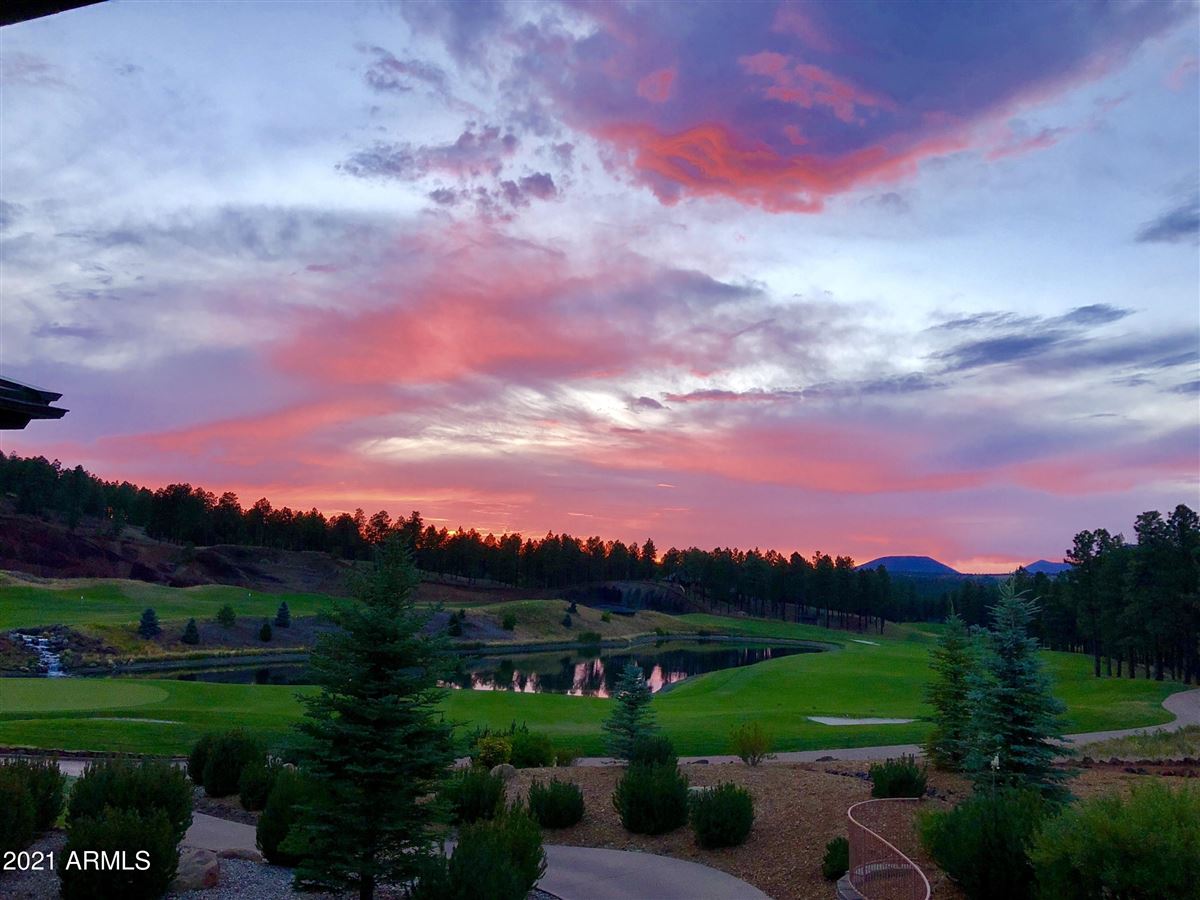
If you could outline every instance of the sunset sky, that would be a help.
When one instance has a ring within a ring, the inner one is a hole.
[[[1137,512],[1200,502],[1200,41],[1195,3],[1072,3],[271,3],[111,2],[0,30],[0,187],[0,374],[62,392],[68,416],[2,435],[0,447],[156,487],[179,480],[324,512],[419,509],[432,523],[538,535],[550,530],[671,545],[934,556],[965,571],[1061,556],[1076,530],[1101,526],[1128,533]]]

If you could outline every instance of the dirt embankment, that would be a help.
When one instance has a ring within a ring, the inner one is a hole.
[[[96,523],[85,523],[74,529],[28,516],[0,512],[0,569],[49,578],[124,578],[179,587],[207,584],[226,584],[264,592],[289,592],[345,595],[346,575],[351,564],[317,552],[225,545],[191,548],[151,539],[138,529],[126,528],[118,538]]]

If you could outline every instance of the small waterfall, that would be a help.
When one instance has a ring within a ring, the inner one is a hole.
[[[35,651],[41,664],[46,669],[45,677],[68,677],[68,673],[63,670],[61,664],[61,653],[52,649],[50,639],[43,636],[17,633],[22,642]]]

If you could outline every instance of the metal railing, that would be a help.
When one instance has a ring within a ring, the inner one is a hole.
[[[919,799],[889,798],[864,801],[851,806],[847,812],[849,824],[849,879],[852,887],[867,900],[929,900],[931,893],[930,883],[918,865],[888,841],[855,818],[855,811],[873,804],[898,803],[920,803]]]

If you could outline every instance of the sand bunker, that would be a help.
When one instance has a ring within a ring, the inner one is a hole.
[[[840,717],[808,716],[809,720],[827,725],[840,725],[844,726],[861,725],[904,724],[914,722],[913,718],[858,718]]]

